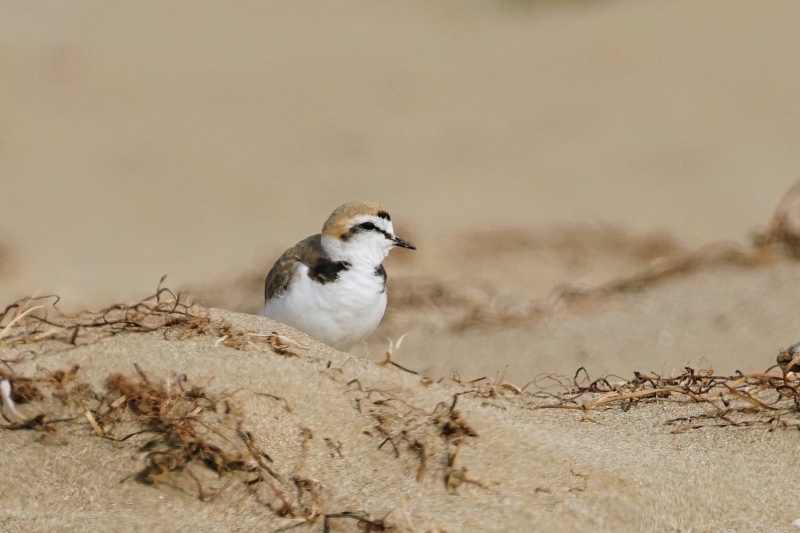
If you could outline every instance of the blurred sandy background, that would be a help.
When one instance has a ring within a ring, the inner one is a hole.
[[[225,293],[232,280],[264,276],[276,254],[318,229],[334,206],[357,198],[379,202],[393,214],[403,235],[421,246],[416,255],[396,251],[389,272],[393,280],[423,279],[469,285],[487,307],[510,295],[524,302],[545,299],[559,282],[593,285],[637,271],[659,256],[726,238],[746,243],[750,230],[767,222],[781,196],[800,175],[800,32],[800,4],[792,1],[546,1],[128,2],[3,0],[0,9],[0,241],[7,251],[0,283],[0,302],[37,292],[61,294],[70,309],[141,297],[152,291],[163,273],[174,287],[216,287],[211,303],[241,310]],[[611,311],[558,315],[532,325],[456,331],[424,307],[413,321],[396,321],[358,353],[380,357],[386,336],[411,331],[404,352],[417,369],[444,374],[457,367],[471,377],[510,366],[521,374],[571,369],[590,360],[600,370],[631,370],[644,358],[657,369],[704,357],[731,366],[767,367],[777,349],[795,340],[798,269],[789,263],[757,273],[740,271],[708,272],[617,303]],[[658,251],[643,253],[655,231]]]
[[[666,375],[687,364],[724,373],[762,371],[774,363],[778,350],[800,339],[800,261],[776,247],[751,247],[752,230],[768,224],[781,198],[800,175],[800,3],[794,0],[596,0],[194,1],[0,0],[0,305],[34,292],[60,294],[67,310],[135,300],[153,292],[160,277],[216,307],[257,312],[267,269],[282,250],[318,230],[330,211],[341,202],[363,199],[381,203],[391,212],[401,235],[419,246],[418,252],[395,251],[389,261],[390,307],[383,324],[354,354],[382,361],[388,342],[406,335],[394,361],[435,379],[454,374],[464,381],[486,376],[487,396],[463,394],[457,407],[479,436],[461,445],[435,439],[410,442],[416,427],[432,428],[432,413],[467,390],[446,379],[438,385],[392,367],[342,355],[262,318],[224,313],[233,328],[308,342],[301,353],[289,358],[260,343],[238,352],[213,335],[166,341],[164,331],[91,339],[81,330],[79,347],[51,339],[51,332],[12,331],[0,347],[4,379],[75,366],[100,391],[111,372],[131,373],[138,363],[159,383],[184,375],[215,392],[234,391],[237,410],[293,493],[299,475],[320,480],[324,513],[361,510],[414,533],[486,531],[787,531],[798,521],[797,439],[795,411],[761,410],[759,425],[671,431],[674,418],[729,422],[729,403],[682,403],[674,396],[586,411],[529,408],[509,393],[541,373],[612,372],[629,379],[635,370]],[[159,531],[276,530],[288,523],[239,485],[207,503],[170,488],[126,481],[149,457],[144,439],[113,443],[93,436],[87,412],[74,406],[49,445],[43,430],[3,431],[0,447],[0,487],[1,531]],[[457,466],[486,485],[445,490]],[[340,518],[331,531],[364,530]],[[793,237],[800,256],[800,198]],[[25,417],[37,414],[41,402],[20,405]],[[296,531],[321,531],[320,517]],[[408,442],[392,452],[385,435]],[[426,449],[431,457],[427,475],[420,477]],[[398,426],[375,433],[388,419]]]

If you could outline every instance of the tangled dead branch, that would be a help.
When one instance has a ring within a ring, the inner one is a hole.
[[[795,346],[782,351],[778,358],[779,364],[760,373],[725,375],[716,374],[713,369],[699,370],[689,367],[675,375],[666,376],[634,372],[634,379],[624,379],[618,376],[607,376],[591,380],[586,369],[581,367],[572,378],[550,374],[543,374],[521,388],[501,380],[481,379],[461,384],[468,389],[460,394],[469,394],[484,398],[505,400],[533,409],[572,409],[586,412],[597,409],[619,409],[626,411],[637,405],[654,401],[679,402],[694,404],[702,408],[694,414],[668,420],[666,424],[676,426],[673,433],[706,427],[731,427],[800,428],[800,379],[789,370],[800,367],[800,356]]]
[[[159,384],[154,382],[137,366],[137,377],[113,373],[107,380],[108,393],[91,413],[96,423],[96,429],[103,437],[119,442],[142,436],[150,436],[138,449],[146,454],[143,469],[136,474],[136,480],[146,484],[165,484],[195,495],[202,500],[211,499],[228,485],[213,488],[210,483],[237,479],[255,493],[266,490],[262,495],[276,514],[295,518],[314,519],[297,501],[292,501],[284,480],[271,465],[272,458],[257,446],[254,436],[243,427],[243,422],[230,405],[228,395],[212,395],[199,386],[187,387],[185,374]]]
[[[200,336],[218,337],[217,343],[240,350],[259,341],[266,342],[277,354],[290,356],[297,355],[295,350],[305,347],[274,332],[267,334],[242,331],[226,320],[212,318],[209,309],[199,302],[191,302],[159,284],[157,291],[151,296],[132,304],[116,304],[95,312],[86,311],[73,315],[62,314],[58,309],[59,296],[43,296],[24,299],[7,306],[0,314],[0,341],[11,347],[42,345],[42,341],[51,341],[63,343],[73,347],[123,333],[144,333],[161,332],[166,340],[185,340]]]

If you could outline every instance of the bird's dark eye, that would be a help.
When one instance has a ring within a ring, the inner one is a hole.
[[[369,231],[377,230],[377,227],[371,222],[366,222],[359,225],[359,226],[362,230]]]

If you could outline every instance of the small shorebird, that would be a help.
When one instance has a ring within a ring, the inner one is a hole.
[[[314,338],[340,350],[347,351],[373,331],[383,317],[387,302],[386,285],[386,272],[382,264],[392,247],[415,249],[413,245],[395,235],[389,214],[377,204],[357,202],[343,205],[335,209],[323,226],[321,233],[306,238],[282,254],[267,275],[265,287],[265,306],[260,314],[303,331]]]

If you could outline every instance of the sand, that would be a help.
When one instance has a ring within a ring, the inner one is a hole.
[[[400,531],[793,531],[798,430],[777,425],[709,427],[677,433],[667,421],[712,409],[673,396],[588,411],[539,409],[541,400],[501,389],[501,396],[460,395],[457,410],[478,435],[453,442],[438,434],[437,419],[468,380],[484,377],[521,387],[543,373],[572,375],[583,366],[591,376],[682,373],[685,365],[727,375],[765,371],[783,348],[799,340],[800,262],[782,247],[754,248],[753,231],[765,228],[800,167],[800,70],[796,66],[800,4],[790,2],[704,1],[525,2],[509,1],[248,3],[154,5],[75,0],[50,4],[4,1],[0,10],[0,303],[37,293],[61,295],[61,310],[73,311],[140,299],[167,273],[166,284],[205,303],[239,330],[280,335],[304,344],[293,357],[276,353],[263,339],[236,350],[213,335],[167,341],[162,333],[126,333],[110,338],[36,344],[37,356],[0,370],[25,375],[80,364],[79,377],[102,395],[110,372],[135,373],[134,362],[159,383],[182,375],[216,394],[237,391],[230,401],[295,497],[293,477],[321,483],[320,513],[360,512]],[[323,518],[290,523],[238,482],[207,502],[191,491],[141,484],[132,478],[146,461],[141,439],[117,443],[97,438],[79,408],[50,399],[18,406],[26,417],[45,411],[80,417],[44,437],[36,430],[0,431],[0,531],[275,531],[295,524],[299,531],[322,531]],[[314,232],[336,204],[357,199],[381,202],[392,213],[398,232],[419,250],[394,252],[388,262],[390,307],[378,332],[345,355],[253,314],[259,310],[265,273],[282,250]],[[400,439],[397,454],[375,428],[401,415],[430,455],[421,479],[419,451]],[[707,258],[631,289],[602,290],[693,257]],[[16,332],[0,344],[0,359],[11,360],[31,346],[12,346]],[[393,361],[417,373],[382,364],[388,344],[403,339]],[[331,519],[330,531],[359,531],[355,519]],[[444,481],[453,471],[467,475],[456,488]],[[448,468],[457,447],[457,469]]]
[[[231,401],[280,476],[310,478],[322,485],[321,512],[363,511],[400,531],[565,531],[784,531],[797,514],[789,503],[797,496],[790,472],[796,461],[796,432],[717,427],[672,434],[665,420],[702,411],[701,407],[671,400],[651,402],[623,411],[617,408],[589,412],[535,409],[502,397],[459,396],[457,410],[478,436],[462,438],[457,466],[473,481],[446,490],[447,458],[456,448],[430,432],[432,414],[446,412],[455,394],[466,390],[452,382],[430,383],[402,370],[342,354],[272,321],[252,316],[214,310],[239,330],[264,333],[275,331],[305,347],[291,346],[292,356],[280,355],[258,340],[241,350],[227,347],[206,336],[180,341],[165,341],[163,332],[123,334],[98,340],[82,336],[77,348],[51,345],[30,362],[13,366],[19,375],[37,368],[65,369],[80,363],[79,376],[100,392],[110,372],[134,373],[135,363],[154,380],[187,374],[191,383],[215,391],[236,391]],[[143,465],[142,438],[116,443],[93,436],[90,424],[80,417],[78,422],[59,425],[58,441],[37,441],[37,431],[5,431],[2,449],[2,525],[7,531],[106,530],[111,522],[118,531],[274,531],[294,523],[275,514],[240,484],[233,483],[209,502],[165,485],[147,486],[130,479]],[[382,420],[427,445],[427,466],[419,482],[419,456],[399,440],[397,456],[376,428]],[[354,521],[331,520],[332,531],[356,531]],[[23,415],[32,416],[42,404],[20,405]],[[320,518],[310,524],[299,524],[300,530],[320,530]],[[4,350],[7,356],[23,353],[25,347]],[[281,396],[279,402],[262,394]]]

